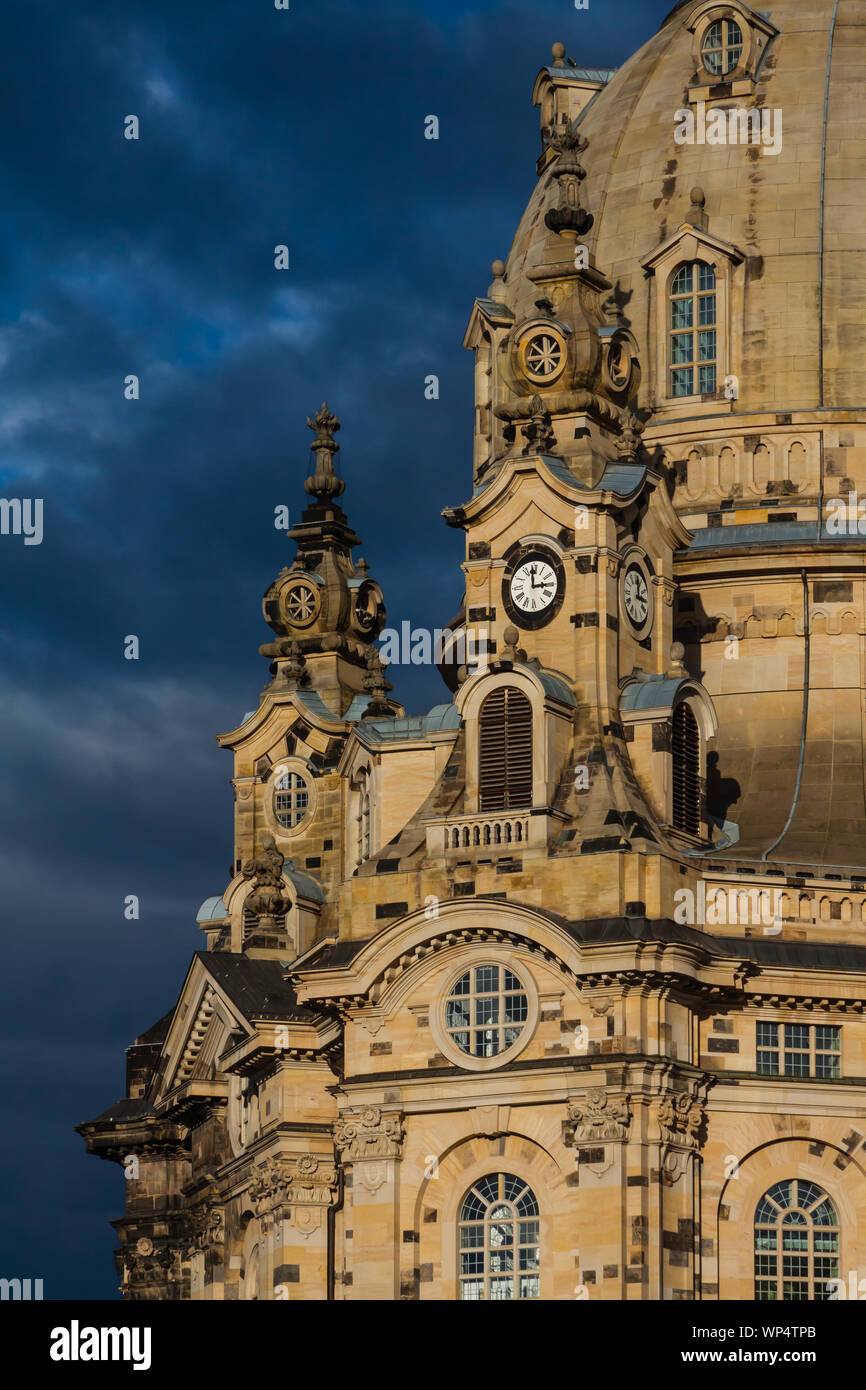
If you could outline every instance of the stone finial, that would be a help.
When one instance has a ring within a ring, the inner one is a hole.
[[[321,502],[326,502],[340,496],[346,487],[344,481],[335,475],[333,457],[340,447],[332,436],[341,428],[338,418],[328,408],[324,402],[312,421],[308,416],[306,422],[308,427],[315,432],[316,437],[310,448],[314,451],[316,461],[314,473],[305,480],[304,487],[307,492]]]
[[[536,394],[531,399],[529,406],[530,416],[526,425],[522,427],[521,432],[527,442],[522,452],[524,456],[551,453],[556,447],[557,443],[549,411],[545,408],[541,397]]]
[[[387,692],[393,689],[392,685],[386,680],[384,663],[379,652],[375,647],[371,647],[366,658],[367,671],[363,679],[363,687],[370,697],[370,701],[364,713],[363,718],[390,715],[392,711],[387,699]]]
[[[643,430],[643,424],[632,410],[627,410],[621,418],[621,433],[615,444],[619,457],[624,461],[633,461],[639,450],[641,441],[640,436]]]
[[[504,630],[503,635],[504,647],[500,658],[505,661],[514,661],[518,659],[518,654],[517,645],[520,639],[520,634],[518,629],[514,625],[509,625]]]
[[[547,210],[544,219],[545,225],[554,233],[572,232],[579,236],[584,234],[593,226],[594,216],[580,206],[580,184],[586,176],[586,171],[581,164],[579,156],[588,146],[588,140],[580,135],[577,129],[567,127],[561,131],[550,135],[548,143],[557,156],[552,166],[552,173],[558,183],[559,193],[556,204]]]
[[[679,641],[672,643],[670,650],[671,665],[666,673],[667,676],[675,678],[682,677],[688,674],[684,664],[685,646]]]
[[[565,45],[560,42],[555,42],[552,47],[553,66],[558,67],[566,66],[564,62],[566,51]]]
[[[491,271],[494,278],[488,290],[488,298],[498,302],[505,302],[506,298],[505,284],[504,279],[506,268],[505,264],[502,260],[497,258],[492,262]]]
[[[690,190],[690,207],[687,219],[689,224],[701,230],[707,230],[708,218],[704,208],[706,200],[704,191],[701,187],[697,186]]]

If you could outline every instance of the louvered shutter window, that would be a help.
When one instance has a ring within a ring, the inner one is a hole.
[[[682,703],[675,710],[672,722],[673,799],[673,824],[675,829],[698,835],[700,827],[700,735],[695,717],[688,703]]]
[[[520,691],[510,687],[501,687],[490,694],[482,704],[479,717],[479,807],[481,811],[498,811],[532,806],[532,710],[530,702]]]

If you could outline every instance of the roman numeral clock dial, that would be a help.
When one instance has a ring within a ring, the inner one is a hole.
[[[514,560],[506,572],[503,582],[503,601],[510,618],[523,628],[543,626],[553,617],[562,600],[564,584],[562,567],[556,555],[533,551]]]

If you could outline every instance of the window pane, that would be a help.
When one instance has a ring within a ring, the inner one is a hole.
[[[486,996],[475,999],[475,1024],[479,1025],[499,1022],[499,1001],[498,996]]]
[[[693,284],[693,276],[691,264],[685,264],[678,268],[671,282],[671,295],[677,295],[688,294],[692,292]]]
[[[789,1076],[809,1076],[809,1058],[808,1053],[795,1053],[785,1052],[785,1074]]]
[[[794,1049],[803,1049],[808,1050],[809,1044],[809,1032],[808,1025],[798,1024],[786,1024],[784,1027],[785,1041],[785,1046]]]
[[[693,394],[693,373],[691,368],[674,368],[671,372],[671,393],[673,397],[687,396]]]
[[[709,265],[700,261],[698,264],[698,289],[702,291],[711,290],[715,289],[716,280],[713,268]]]
[[[774,1023],[763,1021],[757,1022],[757,1042],[759,1047],[763,1046],[775,1048],[778,1047],[778,1026]]]
[[[701,366],[699,369],[699,392],[702,394],[714,393],[716,390],[716,369],[714,365],[712,366]]]
[[[715,325],[716,303],[714,295],[704,295],[699,298],[698,303],[698,322],[699,326]]]
[[[690,297],[685,299],[675,299],[671,301],[671,328],[675,330],[693,327],[693,301]]]
[[[675,364],[680,363],[687,363],[693,361],[693,335],[689,333],[671,335],[671,362]]]
[[[484,966],[475,968],[475,992],[482,993],[493,991],[498,989],[498,978],[499,972],[498,967],[492,966]]]
[[[716,356],[716,334],[714,329],[702,330],[698,332],[698,359],[703,362],[714,361]]]
[[[815,1031],[815,1040],[816,1048],[823,1051],[839,1051],[841,1046],[841,1028],[835,1026],[817,1025]]]
[[[841,1074],[839,1056],[832,1054],[824,1054],[820,1053],[816,1055],[816,1076],[826,1078],[839,1078]]]

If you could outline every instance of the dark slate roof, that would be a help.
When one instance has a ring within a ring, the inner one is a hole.
[[[156,1113],[145,1098],[136,1099],[122,1099],[116,1102],[98,1116],[80,1126],[75,1126],[78,1132],[91,1125],[100,1125],[108,1121],[119,1123],[153,1115]]]
[[[298,1004],[294,989],[284,977],[284,968],[278,961],[255,959],[233,953],[200,951],[196,955],[208,972],[223,989],[242,1014],[249,1019],[267,1018],[292,1019],[299,1021],[312,1021],[318,1016],[316,1012]]]
[[[167,1035],[174,1012],[174,1006],[149,1029],[134,1039],[133,1046],[144,1045],[161,1044]]]
[[[748,960],[766,967],[780,966],[795,967],[803,970],[866,971],[866,946],[808,943],[761,936],[748,938],[718,936],[666,919],[650,919],[646,917],[616,917],[571,921],[551,911],[532,908],[533,912],[561,927],[577,942],[588,945],[625,943],[631,941],[677,944],[696,947],[712,957]],[[309,957],[298,973],[345,967],[375,938],[329,942],[316,954]],[[485,899],[480,895],[476,900],[482,906]]]
[[[737,955],[767,966],[793,966],[806,970],[830,970],[837,971],[866,972],[866,946],[816,942],[794,941],[761,936],[746,938],[717,938],[724,947],[727,954]]]

